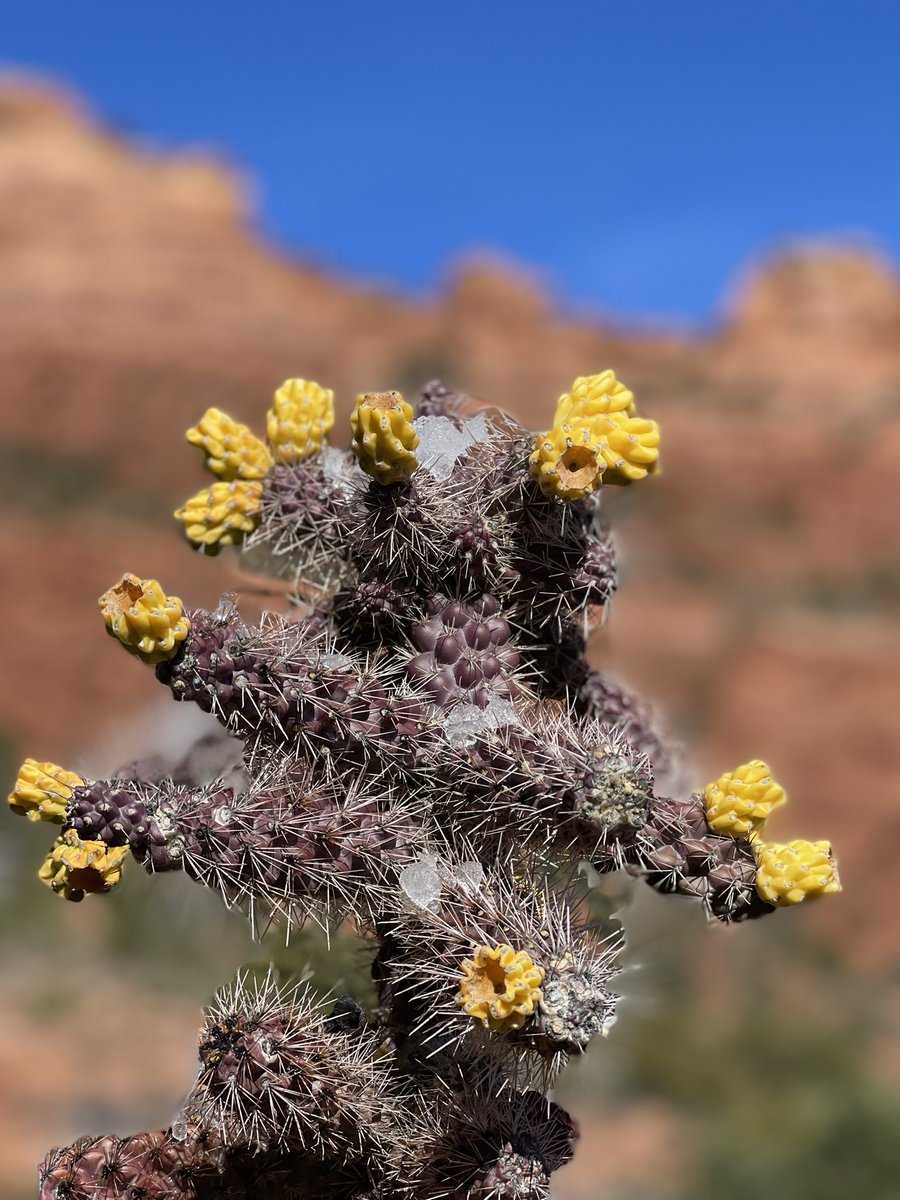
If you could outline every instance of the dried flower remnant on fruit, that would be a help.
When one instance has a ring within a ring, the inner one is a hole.
[[[190,631],[190,620],[185,616],[182,601],[177,597],[166,595],[158,581],[151,579],[142,579],[127,572],[121,579],[99,598],[98,604],[108,633],[119,641],[128,651],[150,664],[156,664],[174,656]]]
[[[824,895],[838,893],[842,890],[832,852],[830,842],[823,840],[812,842],[797,838],[785,844],[756,842],[754,846],[758,865],[756,884],[759,894],[767,903],[779,907],[792,905]]]
[[[10,793],[8,799],[12,811],[19,815],[24,815],[33,821],[43,821],[62,824],[65,818],[66,808],[75,788],[84,785],[81,777],[53,763],[40,763],[28,757],[20,767],[14,788]]]
[[[263,485],[259,481],[238,479],[228,482],[219,482],[191,497],[174,515],[182,524],[188,540],[198,548],[209,554],[217,554],[222,547],[239,544],[247,534],[255,529],[259,521]]]
[[[413,425],[413,410],[398,391],[363,394],[358,397],[351,416],[352,434],[352,449],[361,468],[379,483],[384,485],[403,482],[409,479],[418,464],[415,451],[420,441]]]
[[[82,841],[73,830],[66,830],[56,841],[39,872],[40,879],[57,894],[68,900],[78,902],[87,894],[102,894],[111,891],[121,880],[123,862],[128,853],[128,847],[109,847],[101,841]]]
[[[296,463],[317,454],[321,449],[334,424],[334,392],[313,381],[301,379],[289,379],[275,392],[272,405],[266,416],[267,436],[275,461],[284,464]]]
[[[527,952],[517,951],[507,944],[492,946],[483,945],[476,947],[471,958],[463,960],[457,1003],[467,1015],[479,1021],[488,1029],[499,1032],[507,1032],[521,1027],[533,1012],[541,997],[541,988],[544,978],[544,969],[534,963]]]
[[[759,833],[774,810],[785,804],[787,799],[784,789],[772,778],[770,768],[761,760],[753,760],[721,776],[705,787],[704,800],[708,825],[714,833],[739,838],[750,838]]]
[[[203,451],[205,468],[227,481],[237,478],[259,480],[265,478],[272,465],[272,457],[266,445],[252,433],[249,427],[235,420],[218,408],[208,408],[198,423],[186,431],[186,440]]]
[[[536,479],[545,495],[565,501],[581,500],[593,493],[600,486],[606,466],[599,443],[595,440],[590,422],[582,421],[570,424],[566,422],[538,435],[529,461],[532,475]]]

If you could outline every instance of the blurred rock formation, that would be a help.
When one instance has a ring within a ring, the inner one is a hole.
[[[152,679],[124,671],[96,616],[96,597],[125,569],[162,579],[167,589],[202,605],[239,583],[228,561],[203,562],[180,542],[170,510],[198,486],[195,453],[178,447],[183,430],[210,404],[257,425],[275,387],[291,374],[316,378],[336,389],[346,413],[357,391],[412,386],[440,371],[450,383],[507,406],[535,427],[548,421],[556,398],[575,375],[612,366],[664,428],[664,471],[658,482],[615,506],[627,599],[608,626],[604,664],[657,700],[673,731],[689,736],[698,756],[687,767],[699,780],[762,753],[794,795],[791,821],[830,830],[841,857],[845,896],[816,917],[853,934],[856,955],[885,955],[884,930],[864,921],[891,874],[865,871],[872,845],[900,835],[900,815],[884,784],[900,767],[895,721],[900,705],[900,633],[892,616],[900,596],[900,490],[891,484],[900,469],[900,286],[892,267],[867,249],[803,244],[747,271],[717,327],[703,336],[631,333],[565,313],[524,271],[487,262],[462,265],[440,292],[415,299],[328,274],[267,243],[253,228],[251,190],[238,173],[203,154],[162,152],[109,131],[76,99],[50,86],[12,79],[0,91],[0,403],[3,423],[0,582],[6,675],[15,684],[0,691],[0,726],[14,749],[76,764],[78,747],[116,730],[126,704],[157,699]]]

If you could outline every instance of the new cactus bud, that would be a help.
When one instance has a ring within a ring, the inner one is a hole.
[[[830,842],[823,840],[814,842],[798,839],[785,844],[756,842],[754,846],[758,867],[755,887],[764,901],[778,907],[787,906],[824,895],[838,893],[842,890],[832,852]]]
[[[238,479],[228,482],[217,482],[189,499],[174,515],[182,523],[187,539],[199,549],[209,554],[217,554],[222,547],[240,543],[246,535],[254,530],[258,524],[263,486],[260,481]]]
[[[541,997],[541,985],[544,979],[544,969],[536,965],[526,952],[515,950],[507,944],[492,946],[483,945],[475,948],[472,957],[463,960],[457,1003],[468,1016],[480,1021],[485,1027],[497,1032],[507,1032],[521,1027],[534,1010]]]
[[[14,788],[10,793],[8,799],[12,811],[19,815],[24,815],[33,821],[43,821],[62,824],[65,818],[66,808],[75,788],[83,785],[83,781],[78,775],[52,763],[40,763],[28,757],[20,767]]]
[[[783,788],[771,778],[770,767],[761,760],[753,760],[721,776],[705,788],[704,801],[708,826],[714,833],[740,838],[750,838],[761,831],[772,811],[786,803],[787,798]]]
[[[173,657],[190,631],[190,620],[185,616],[182,601],[177,597],[166,595],[158,581],[151,579],[142,579],[127,572],[118,582],[100,597],[98,601],[108,634],[116,638],[128,651],[150,664],[156,664]]]
[[[268,439],[275,462],[286,464],[298,462],[319,452],[334,423],[334,393],[315,382],[302,379],[288,379],[276,392],[266,418]]]
[[[407,481],[418,464],[415,453],[419,440],[412,423],[414,411],[398,391],[359,395],[351,416],[352,434],[352,449],[361,468],[380,484],[389,484]]]
[[[78,902],[87,894],[102,894],[111,891],[121,880],[123,861],[128,853],[128,847],[109,847],[101,841],[82,841],[74,830],[66,830],[56,841],[39,872],[39,878],[57,894],[68,900]]]
[[[272,465],[272,457],[266,445],[252,433],[249,427],[236,421],[218,408],[210,407],[196,425],[186,431],[186,440],[203,451],[206,467],[213,473],[228,481],[238,478],[250,480],[261,480],[266,476]]]

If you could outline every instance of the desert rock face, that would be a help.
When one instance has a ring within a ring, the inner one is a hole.
[[[722,327],[704,338],[626,335],[562,313],[530,277],[512,268],[473,262],[457,270],[444,292],[415,301],[327,275],[281,255],[253,232],[247,182],[202,156],[151,152],[107,131],[71,97],[20,80],[0,91],[0,353],[4,522],[0,582],[8,686],[0,692],[2,723],[17,752],[69,761],[157,695],[152,679],[103,637],[95,599],[124,569],[155,576],[191,603],[208,603],[237,582],[231,562],[201,560],[180,541],[170,510],[202,484],[198,458],[182,441],[183,429],[213,403],[258,426],[274,387],[291,374],[320,379],[337,390],[345,415],[357,391],[414,386],[436,371],[487,402],[507,406],[535,427],[547,422],[557,396],[576,375],[613,366],[664,429],[664,472],[658,480],[610,499],[626,561],[623,584],[597,657],[659,702],[670,728],[692,741],[691,777],[698,782],[753,756],[766,756],[795,798],[774,835],[829,834],[839,846],[850,887],[819,919],[850,925],[863,917],[879,881],[863,877],[863,860],[877,833],[874,801],[900,765],[900,745],[890,731],[900,705],[897,634],[888,617],[900,594],[898,489],[889,485],[900,467],[900,288],[890,267],[870,254],[839,246],[803,247],[745,275]]]
[[[896,343],[900,325],[900,299],[895,271],[873,251],[862,246],[856,249],[841,245],[815,244],[796,247],[748,271],[736,290],[733,322],[727,338],[728,347],[749,352],[791,350],[798,356],[803,348],[825,362],[849,364],[853,355],[865,356],[867,377],[872,380],[876,366],[885,370],[888,381],[896,369]]]
[[[163,705],[169,731],[177,714],[151,675],[104,636],[95,598],[125,570],[156,576],[191,605],[213,605],[223,589],[248,588],[227,556],[206,561],[181,542],[170,510],[204,484],[197,457],[182,432],[211,404],[259,427],[273,389],[288,375],[315,378],[337,389],[345,416],[357,391],[414,386],[434,374],[541,427],[573,376],[613,366],[663,428],[663,474],[646,485],[608,498],[624,560],[623,583],[596,651],[598,661],[655,700],[666,724],[692,749],[684,773],[696,784],[754,756],[765,757],[792,794],[792,807],[773,822],[773,837],[830,835],[840,854],[845,894],[809,912],[785,915],[872,965],[896,957],[896,939],[877,915],[894,911],[893,858],[900,823],[895,796],[900,756],[900,637],[894,617],[900,598],[900,288],[893,268],[869,252],[838,245],[805,246],[752,267],[737,281],[721,326],[704,337],[628,336],[562,312],[530,273],[505,263],[468,261],[435,296],[408,299],[314,270],[265,243],[252,231],[252,187],[205,155],[162,153],[126,142],[56,86],[16,80],[0,89],[0,398],[2,408],[0,578],[5,683],[0,692],[0,730],[11,768],[25,753],[99,771],[136,752],[135,727],[163,729],[152,705]],[[147,1029],[153,1064],[104,1054],[86,1084],[80,1046],[90,999],[122,1014],[147,998],[125,977],[124,999],[112,1002],[107,974],[88,970],[109,910],[74,911],[49,899],[70,950],[62,961],[81,966],[60,1007],[58,962],[33,963],[9,975],[0,1081],[16,1099],[5,1125],[4,1195],[29,1177],[49,1138],[83,1133],[85,1088],[116,1099],[90,1117],[97,1123],[153,1123],[185,1085],[199,1001],[166,1000]],[[605,1119],[602,1137],[585,1139],[575,1168],[561,1182],[560,1196],[592,1195],[615,1147],[666,1180],[686,1142],[672,1115],[644,1109]],[[51,975],[49,1009],[36,1005],[35,967]],[[46,1106],[48,1074],[79,1082]],[[109,1044],[126,1047],[134,1031],[105,1022]],[[712,936],[703,943],[711,960],[722,944]],[[267,598],[248,596],[249,613]],[[176,898],[169,917],[184,921]]]

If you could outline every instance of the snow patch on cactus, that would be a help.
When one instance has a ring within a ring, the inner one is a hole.
[[[442,884],[442,876],[438,868],[439,860],[436,855],[428,855],[406,867],[400,873],[398,879],[401,890],[414,906],[423,910],[432,911],[436,908],[441,896]]]
[[[451,710],[444,724],[445,734],[450,745],[456,748],[471,746],[479,736],[486,732],[500,728],[502,726],[519,724],[519,719],[514,705],[504,697],[493,696],[485,708],[473,704],[459,703]]]
[[[417,453],[420,468],[427,470],[437,481],[449,479],[457,462],[471,447],[486,440],[489,434],[486,418],[483,412],[466,421],[461,428],[452,418],[445,416],[421,416],[414,421],[413,426],[419,438]]]

